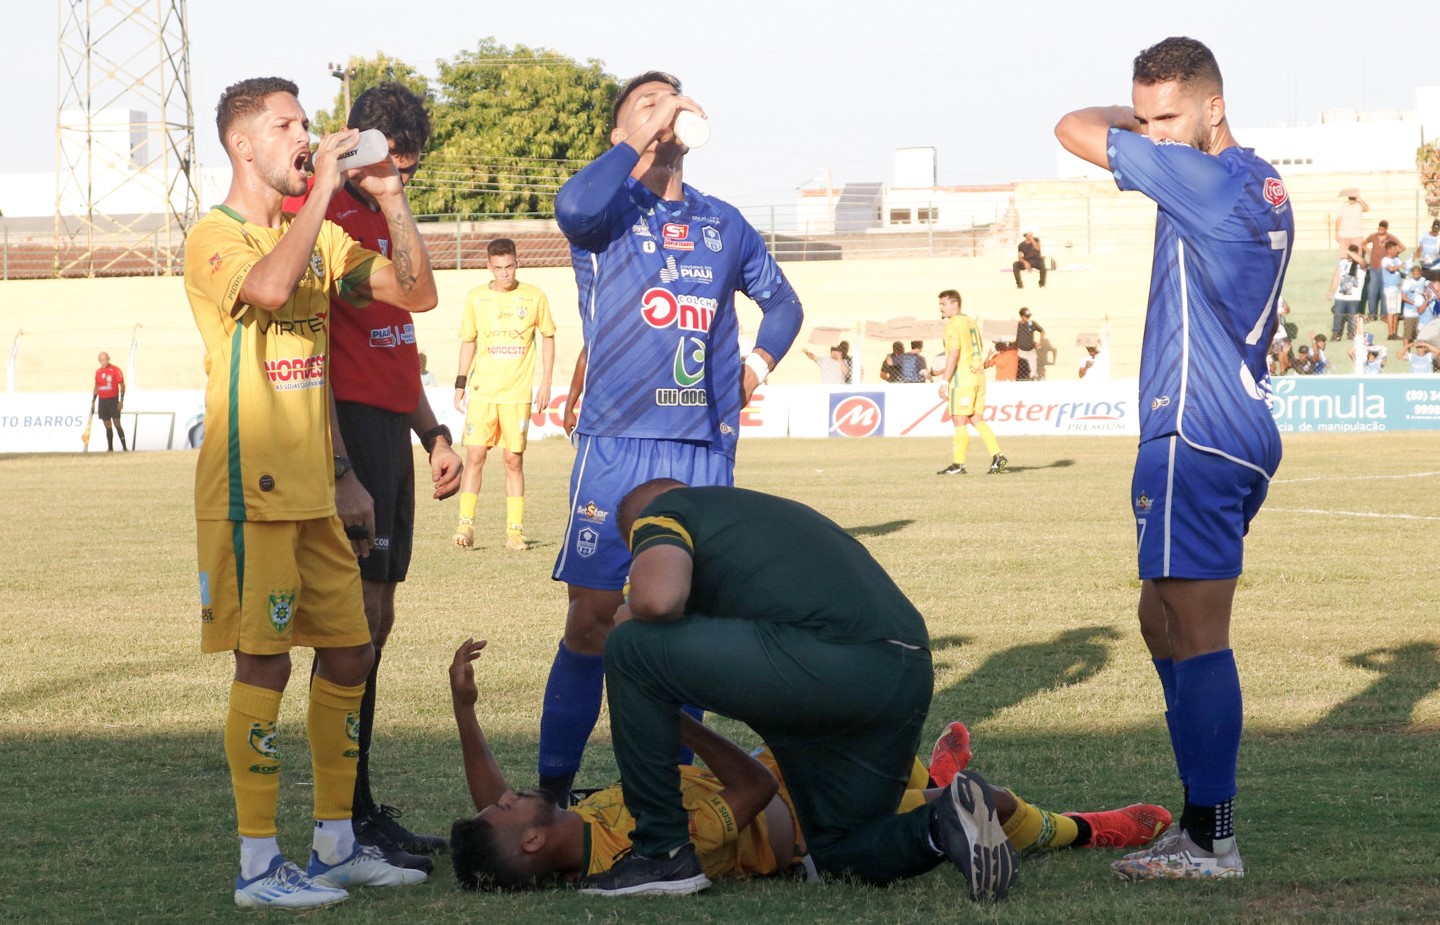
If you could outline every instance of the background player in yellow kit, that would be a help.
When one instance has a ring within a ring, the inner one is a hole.
[[[223,738],[233,786],[241,846],[234,898],[241,907],[310,908],[344,900],[347,886],[409,884],[425,880],[425,872],[392,867],[378,848],[356,844],[351,820],[356,771],[358,713],[374,653],[363,607],[360,574],[350,540],[369,543],[369,528],[343,524],[336,513],[328,370],[332,292],[356,306],[380,299],[409,311],[428,311],[438,300],[430,263],[391,159],[348,173],[384,211],[392,243],[390,259],[366,249],[324,218],[329,201],[346,178],[336,158],[355,147],[359,132],[352,128],[324,137],[314,153],[315,183],[306,204],[294,215],[282,211],[283,197],[304,194],[311,136],[295,83],[277,78],[256,78],[228,87],[216,108],[219,134],[232,166],[232,183],[224,202],[200,219],[187,235],[184,274],[189,301],[205,347],[207,433],[198,458],[195,487],[203,652],[234,652],[235,668]],[[306,871],[287,861],[278,846],[275,819],[280,787],[276,726],[296,644],[316,649],[316,669],[310,687],[306,727],[313,762],[314,838]]]
[[[468,638],[457,650],[448,672],[468,787],[478,815],[457,821],[452,828],[452,856],[458,880],[465,888],[523,888],[605,872],[629,850],[635,821],[626,807],[619,784],[592,793],[569,810],[561,810],[543,791],[512,792],[487,743],[474,709],[478,696],[473,664],[487,643]],[[680,784],[693,842],[707,876],[737,878],[783,873],[804,864],[806,848],[791,798],[768,747],[753,756],[715,731],[682,714],[682,738],[706,766],[680,765]],[[1050,850],[1066,847],[1126,847],[1146,844],[1169,825],[1171,815],[1161,807],[1143,804],[1105,812],[1057,814],[1032,806],[1009,792],[996,787],[997,804],[1005,833],[1016,849]],[[897,812],[907,812],[942,794],[917,760]]]
[[[539,288],[516,280],[517,256],[514,241],[500,237],[487,245],[488,266],[494,278],[492,282],[469,292],[462,318],[455,407],[466,414],[462,443],[466,446],[466,466],[462,475],[459,521],[452,541],[462,549],[473,546],[473,522],[488,448],[502,446],[506,493],[506,547],[515,551],[527,548],[523,533],[524,493],[523,454],[526,447],[535,367],[535,340],[539,334],[540,380],[534,395],[536,408],[548,407],[554,361],[555,326],[545,295]]]
[[[949,399],[949,411],[955,428],[952,463],[937,473],[943,475],[966,474],[965,463],[969,440],[968,427],[973,426],[992,455],[989,474],[1002,472],[1008,464],[990,427],[983,419],[985,388],[983,341],[975,320],[963,314],[961,297],[957,290],[944,290],[939,295],[940,313],[945,320],[944,343],[947,359],[943,372],[934,371],[941,376],[940,397]]]

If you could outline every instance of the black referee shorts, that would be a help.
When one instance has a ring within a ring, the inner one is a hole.
[[[108,398],[100,397],[97,402],[98,410],[98,415],[102,421],[110,420],[113,421],[118,421],[120,417],[120,402],[118,396]]]
[[[409,416],[357,403],[336,401],[339,428],[356,475],[373,498],[375,513],[375,536],[369,556],[358,560],[363,580],[391,584],[405,580],[412,551],[414,523],[414,461]]]

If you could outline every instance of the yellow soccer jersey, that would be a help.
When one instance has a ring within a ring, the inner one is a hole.
[[[714,878],[773,874],[780,868],[769,843],[769,830],[763,812],[743,831],[736,830],[733,811],[719,794],[725,786],[707,770],[694,766],[680,766],[682,802],[689,815],[690,836],[707,876]],[[636,823],[624,804],[621,787],[617,785],[591,795],[573,808],[586,822],[582,866],[583,875],[593,875],[609,870],[620,856],[631,847],[630,836]]]
[[[969,384],[978,379],[983,380],[984,376],[983,368],[984,350],[977,322],[971,317],[962,314],[958,314],[947,320],[944,331],[943,341],[947,356],[950,351],[959,349],[959,357],[950,385],[961,383]],[[972,372],[972,366],[981,369],[979,373]]]
[[[332,222],[324,222],[306,271],[289,302],[276,312],[255,309],[237,299],[249,271],[274,248],[289,226],[289,214],[278,229],[249,224],[238,214],[222,205],[210,211],[191,230],[186,240],[184,273],[187,293],[204,344],[207,378],[205,431],[195,481],[196,515],[198,520],[269,521],[313,519],[334,514],[333,466],[327,400],[330,298],[390,263],[385,258],[360,246]]]
[[[527,403],[531,402],[536,351],[534,341],[536,335],[554,336],[555,327],[546,296],[538,287],[519,282],[516,288],[507,292],[496,292],[487,285],[476,288],[468,294],[460,331],[461,342],[476,341],[477,349],[469,374],[470,402],[501,404]]]

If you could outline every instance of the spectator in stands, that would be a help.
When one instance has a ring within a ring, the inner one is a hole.
[[[102,352],[98,354],[99,366],[95,373],[92,394],[91,415],[95,414],[98,406],[99,415],[106,430],[107,452],[113,452],[114,433],[118,432],[123,452],[127,451],[126,438],[120,419],[126,388],[123,373],[111,363],[108,353]],[[87,424],[86,436],[87,440],[89,432]]]
[[[1017,379],[1022,362],[1015,343],[996,341],[993,348],[986,357],[984,364],[986,368],[994,367],[996,381],[1013,381]]]
[[[1282,296],[1277,296],[1276,312],[1278,321],[1269,354],[1269,370],[1271,375],[1284,375],[1289,371],[1295,359],[1291,340],[1295,326],[1286,320],[1291,310]]]
[[[1031,311],[1023,306],[1019,311],[1020,320],[1017,324],[1015,343],[1020,363],[1018,374],[1018,380],[1028,381],[1040,378],[1038,374],[1037,346],[1043,341],[1044,328],[1031,319]]]
[[[1433,221],[1429,232],[1421,236],[1415,252],[1415,258],[1420,267],[1427,269],[1433,268],[1440,263],[1440,219]]]
[[[1338,264],[1332,276],[1327,299],[1332,301],[1332,340],[1353,336],[1358,328],[1358,318],[1362,311],[1361,302],[1365,280],[1365,269],[1359,245],[1350,244],[1346,255]]]
[[[1374,334],[1365,334],[1364,360],[1360,368],[1361,375],[1377,375],[1384,373],[1384,365],[1388,357],[1388,350],[1385,346],[1374,344]],[[1356,357],[1356,345],[1352,344],[1347,351],[1347,356],[1353,361]]]
[[[1086,345],[1087,355],[1081,359],[1078,370],[1079,377],[1083,379],[1094,369],[1100,359],[1100,351],[1098,347],[1093,345]]]
[[[910,350],[899,359],[901,377],[899,381],[907,383],[923,383],[929,381],[929,374],[928,363],[923,354],[923,340],[911,340],[910,345]]]
[[[843,373],[843,382],[850,385],[853,381],[853,361],[850,355],[850,346],[848,341],[841,340],[836,347],[840,354],[840,360]]]
[[[1313,332],[1311,355],[1313,363],[1313,374],[1320,375],[1328,373],[1329,369],[1328,358],[1326,354],[1327,340],[1325,335]]]
[[[1291,372],[1297,375],[1313,375],[1315,371],[1315,363],[1309,345],[1300,345],[1295,359],[1291,367]]]
[[[820,373],[820,383],[828,385],[841,384],[846,383],[845,367],[842,362],[843,357],[839,344],[830,348],[827,356],[818,356],[807,348],[803,349],[804,354],[818,365]]]
[[[1407,341],[1399,355],[1399,359],[1407,361],[1409,374],[1416,375],[1426,375],[1433,374],[1436,369],[1437,351],[1430,343]]]
[[[1046,284],[1047,272],[1045,260],[1041,252],[1040,240],[1029,231],[1024,231],[1023,239],[1017,246],[1018,258],[1012,266],[1016,287],[1023,289],[1022,272],[1031,268],[1039,271],[1039,287],[1044,288]]]
[[[1383,312],[1387,327],[1387,340],[1401,340],[1397,332],[1401,313],[1401,286],[1405,276],[1404,262],[1399,257],[1399,244],[1395,240],[1386,243],[1386,256],[1382,258],[1381,265],[1383,305]]]
[[[1393,241],[1401,252],[1406,248],[1398,238],[1390,234],[1388,220],[1381,220],[1378,224],[1377,231],[1365,239],[1362,252],[1368,267],[1367,283],[1362,298],[1361,311],[1369,316],[1369,320],[1378,320],[1382,311],[1383,297],[1383,282],[1382,263],[1388,251],[1388,245]]]
[[[886,382],[894,383],[903,381],[899,367],[900,358],[905,355],[903,341],[895,341],[892,345],[892,353],[886,356],[882,362],[879,372],[881,379]]]
[[[420,376],[422,386],[433,386],[437,384],[434,375],[428,368],[428,364],[427,355],[423,352],[419,352],[418,357],[420,368]]]
[[[1426,310],[1430,297],[1428,292],[1429,282],[1423,278],[1421,265],[1417,264],[1411,267],[1410,276],[1401,284],[1401,316],[1402,340],[1406,342],[1414,341],[1420,314]]]
[[[1341,191],[1341,196],[1347,200],[1339,207],[1335,225],[1336,240],[1342,257],[1347,254],[1351,245],[1360,246],[1362,242],[1362,216],[1369,208],[1367,203],[1361,198],[1357,189],[1349,188]]]

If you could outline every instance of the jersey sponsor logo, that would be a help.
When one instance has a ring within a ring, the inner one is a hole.
[[[1135,508],[1138,512],[1145,513],[1149,512],[1153,505],[1153,500],[1142,490],[1141,494],[1136,498],[1134,504]]]
[[[599,509],[592,499],[586,503],[577,506],[575,513],[578,518],[589,523],[602,524],[606,522],[610,513],[611,512]]]
[[[637,237],[648,238],[653,237],[648,225],[643,221],[637,221],[631,228],[631,233]]]
[[[324,354],[309,357],[267,360],[265,366],[267,375],[277,390],[285,390],[320,387],[324,385],[326,359]]]
[[[393,348],[402,345],[413,345],[416,341],[413,323],[408,323],[402,326],[390,325],[371,329],[369,337],[369,347],[378,349]]]
[[[702,407],[707,405],[708,398],[704,388],[660,388],[655,390],[655,405],[662,407]]]
[[[295,613],[295,595],[293,591],[272,591],[268,596],[269,617],[273,627],[277,633],[284,633],[293,620]]]
[[[212,276],[223,266],[223,258],[220,252],[216,251],[207,261],[210,268],[210,272]]]
[[[709,283],[713,281],[713,268],[703,265],[698,265],[692,266],[688,265],[680,267],[680,278],[685,279],[691,279],[700,282]]]
[[[1270,203],[1273,208],[1278,209],[1288,201],[1288,194],[1283,181],[1276,177],[1267,177],[1264,182],[1263,195],[1266,201]]]
[[[688,388],[696,385],[703,380],[705,373],[705,343],[702,339],[694,337],[682,337],[675,353],[673,367],[673,379],[680,388]]]
[[[660,281],[668,283],[677,281],[680,277],[680,271],[673,255],[667,255],[664,265],[659,272]]]
[[[494,345],[487,348],[487,355],[494,357],[524,357],[527,352],[527,347],[523,345]]]
[[[719,253],[723,248],[723,243],[718,229],[712,226],[707,226],[702,227],[702,237],[706,247],[713,252]]]
[[[830,420],[829,435],[833,437],[864,437],[877,436],[883,433],[884,404],[884,393],[836,393],[830,395]]]
[[[200,571],[198,575],[200,602],[203,607],[208,607],[212,605],[210,586],[210,579],[208,571]]]
[[[1170,405],[1171,401],[1170,396],[1158,396],[1152,400],[1151,406],[1151,410],[1154,411]]]
[[[662,287],[652,287],[643,294],[641,313],[647,324],[654,328],[663,329],[673,325],[682,330],[707,332],[710,328],[719,305],[718,299],[691,295],[677,295]]]
[[[642,251],[647,254],[653,254],[657,250],[653,240],[646,240],[642,242]]]
[[[577,533],[576,546],[577,553],[583,558],[588,558],[594,555],[597,550],[599,536],[598,531],[590,527],[584,527]]]
[[[381,255],[389,258],[390,254],[390,243],[388,239],[384,238],[377,239],[377,248],[376,248]]]
[[[256,321],[260,333],[268,335],[272,332],[282,334],[317,334],[323,332],[328,312],[322,311],[311,317],[299,319],[281,319],[273,317],[261,317]]]
[[[662,229],[662,235],[667,241],[688,239],[689,225],[678,223],[665,223]]]
[[[666,240],[663,245],[666,249],[685,251],[693,251],[695,246],[694,241],[682,240]]]

